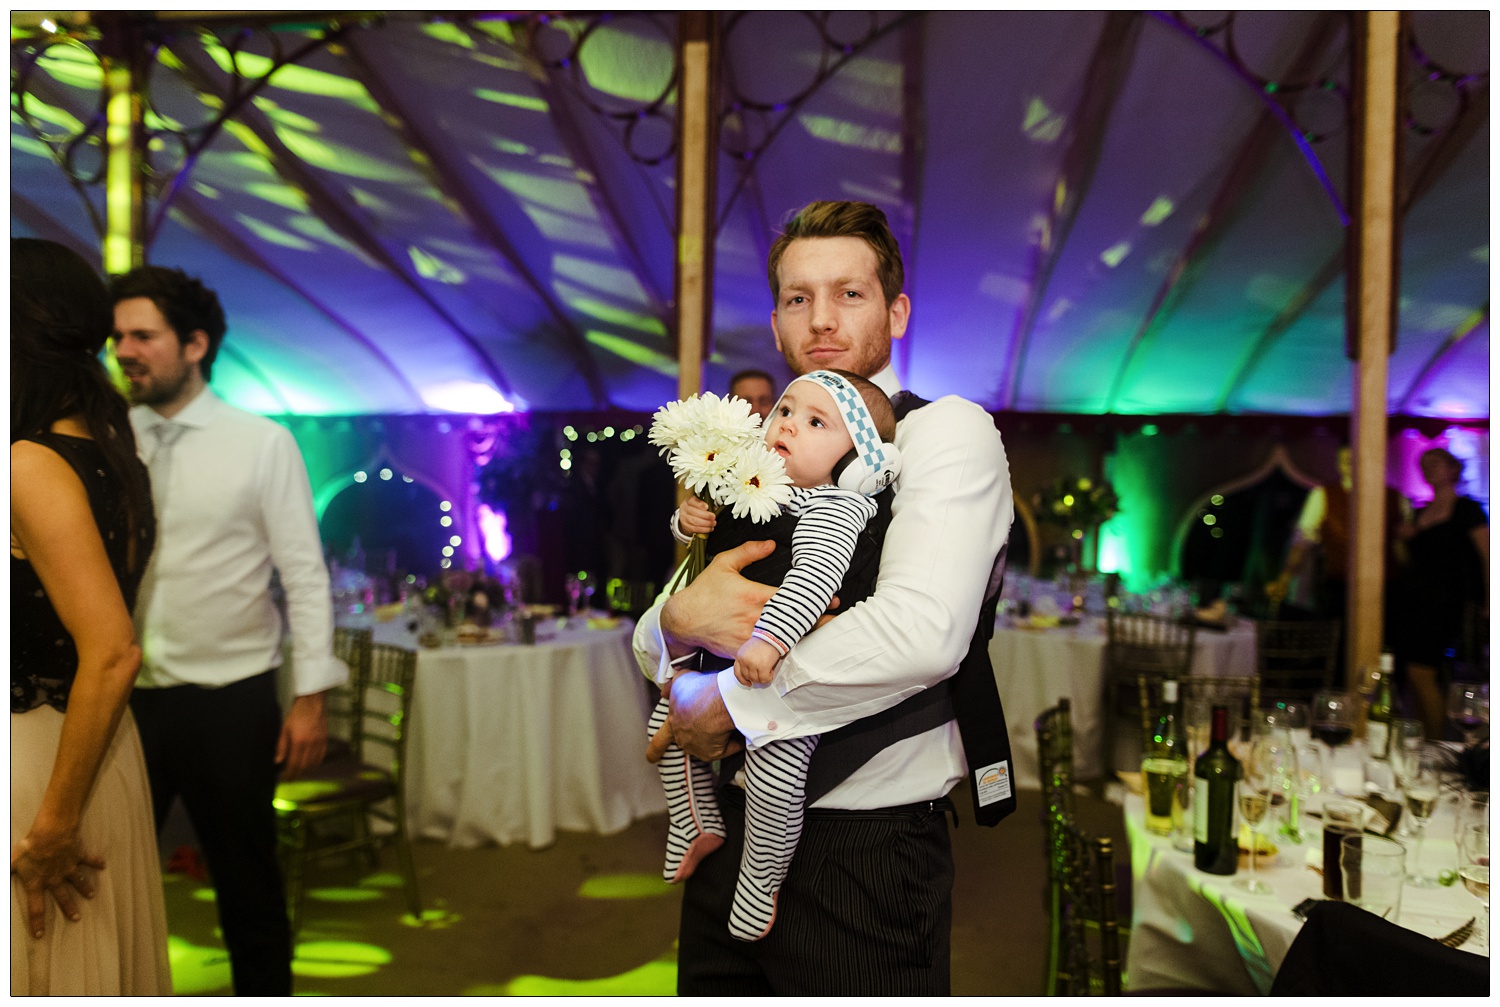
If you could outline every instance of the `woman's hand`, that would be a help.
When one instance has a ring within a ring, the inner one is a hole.
[[[12,874],[20,879],[26,894],[28,926],[34,938],[44,937],[45,897],[50,893],[65,916],[76,923],[81,917],[75,894],[91,899],[96,891],[88,871],[105,869],[104,859],[85,853],[75,830],[52,834],[32,832],[17,843],[12,852]]]

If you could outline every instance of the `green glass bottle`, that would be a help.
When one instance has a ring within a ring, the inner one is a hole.
[[[1379,674],[1374,697],[1368,710],[1366,730],[1366,743],[1369,756],[1375,759],[1387,759],[1389,755],[1391,722],[1393,718],[1393,690],[1394,662],[1393,655],[1387,652],[1380,655]]]
[[[1181,788],[1188,784],[1189,761],[1179,698],[1179,682],[1167,679],[1161,686],[1161,709],[1152,735],[1146,739],[1142,769],[1146,790],[1145,827],[1152,833],[1164,836],[1172,834],[1175,821],[1181,818],[1183,803]]]
[[[1236,785],[1240,775],[1240,765],[1228,749],[1228,707],[1215,705],[1212,709],[1211,742],[1195,763],[1195,790],[1193,800],[1194,824],[1194,862],[1197,869],[1218,875],[1233,875],[1237,869],[1238,851],[1234,829]]]

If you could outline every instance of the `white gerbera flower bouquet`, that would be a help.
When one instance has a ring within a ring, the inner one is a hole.
[[[710,392],[669,403],[656,412],[647,438],[667,458],[678,481],[717,513],[727,507],[736,518],[749,516],[754,523],[768,523],[791,498],[791,484],[781,457],[765,446],[760,421],[746,401],[737,397],[720,397]],[[690,582],[706,567],[705,535],[695,535],[686,560],[668,585],[669,594]]]

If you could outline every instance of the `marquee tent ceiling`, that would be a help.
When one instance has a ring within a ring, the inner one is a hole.
[[[1087,413],[1347,413],[1352,369],[1345,355],[1342,264],[1347,158],[1348,15],[1301,12],[1221,14],[759,12],[725,16],[711,388],[740,366],[781,367],[771,343],[764,259],[784,212],[814,198],[864,198],[886,209],[906,253],[914,318],[896,363],[919,393],[959,392],[994,409]],[[150,246],[150,262],[183,266],[220,290],[232,327],[214,382],[229,399],[258,412],[314,415],[653,408],[677,394],[672,335],[674,14],[551,19],[395,14],[344,29],[271,77],[213,137],[177,188]],[[1488,417],[1489,227],[1488,12],[1414,13],[1398,339],[1389,376],[1392,413]],[[89,129],[102,73],[92,50],[74,43],[45,47],[33,73],[13,25],[13,68],[23,71],[25,99],[12,113],[12,231],[98,249],[96,225],[43,140]],[[148,89],[155,165],[170,177],[178,139],[234,98],[234,27],[162,21]],[[314,40],[322,22],[253,31],[240,40],[239,72],[253,80],[276,54]],[[74,166],[87,172],[98,160],[88,140],[74,147]],[[103,215],[104,186],[84,188],[93,213]]]

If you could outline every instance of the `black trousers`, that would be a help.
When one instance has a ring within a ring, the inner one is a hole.
[[[725,785],[717,791],[728,837],[723,847],[703,860],[686,884],[680,925],[678,995],[948,995],[950,987],[950,952],[953,864],[946,815],[942,809],[889,812],[836,812],[809,808],[799,846],[778,899],[776,920],[770,934],[756,943],[733,939],[727,928],[744,838],[744,795],[738,788]]]
[[[278,771],[274,758],[282,720],[273,672],[268,672],[217,689],[192,685],[134,690],[130,700],[145,755],[158,830],[179,795],[203,849],[216,892],[216,901],[224,940],[230,955],[234,989],[237,995],[291,995],[291,936],[278,857],[274,800]]]

